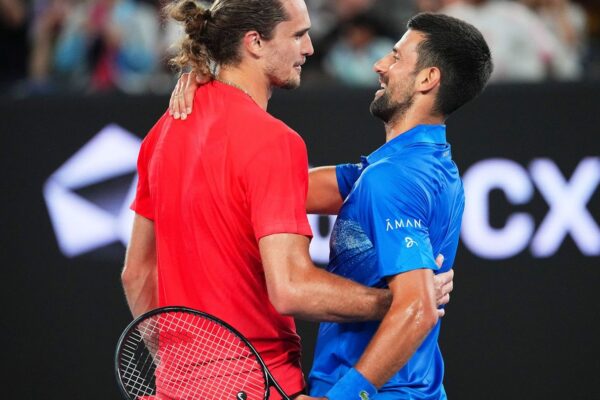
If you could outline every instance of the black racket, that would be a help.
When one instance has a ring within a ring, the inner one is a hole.
[[[115,366],[118,384],[124,397],[129,400],[263,400],[269,399],[269,391],[272,385],[285,400],[290,400],[269,372],[264,362],[249,341],[227,323],[206,313],[183,307],[165,307],[150,311],[136,318],[122,333],[116,349]]]

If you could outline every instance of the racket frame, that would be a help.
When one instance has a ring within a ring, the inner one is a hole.
[[[280,394],[284,400],[291,400],[283,390],[271,374],[261,356],[251,343],[235,328],[226,322],[210,314],[187,307],[179,306],[166,306],[153,309],[144,313],[133,320],[123,331],[117,343],[115,354],[115,372],[118,386],[125,399],[132,400],[137,400],[137,398],[132,398],[125,388],[124,382],[120,372],[120,356],[124,340],[128,337],[130,332],[142,321],[156,315],[177,312],[195,314],[201,317],[212,321],[223,326],[241,340],[253,353],[262,369],[263,376],[265,380],[265,395],[263,400],[268,400],[270,395],[270,387],[273,386]]]

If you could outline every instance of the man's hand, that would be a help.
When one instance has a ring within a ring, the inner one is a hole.
[[[301,396],[296,397],[295,400],[326,400],[328,399],[324,397],[318,398],[312,397],[304,395],[299,395]]]
[[[199,75],[193,72],[183,73],[179,79],[171,95],[169,105],[169,114],[175,118],[185,120],[191,112],[196,89],[201,85],[209,82],[213,78],[210,76]]]
[[[434,285],[436,296],[436,302],[438,307],[444,305],[448,303],[450,299],[450,293],[453,289],[453,281],[454,273],[453,269],[448,271],[434,276]],[[444,259],[443,255],[440,254],[436,259],[436,264],[440,267],[442,266]],[[445,314],[445,309],[438,309],[438,316],[442,318]]]

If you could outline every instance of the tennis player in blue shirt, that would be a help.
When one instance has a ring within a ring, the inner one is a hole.
[[[332,233],[329,271],[372,287],[390,287],[393,296],[392,305],[381,322],[321,323],[310,378],[311,396],[327,398],[331,400],[446,399],[443,383],[444,365],[437,341],[440,329],[433,287],[433,275],[452,268],[456,253],[464,204],[463,187],[446,138],[445,119],[458,108],[478,95],[484,88],[492,70],[490,51],[481,34],[471,25],[450,17],[425,13],[417,15],[408,22],[408,31],[387,55],[375,64],[374,69],[379,76],[381,87],[371,105],[371,113],[385,123],[386,143],[359,163],[317,168],[311,172],[311,189],[307,209],[315,212],[339,214]],[[446,257],[441,269],[436,264],[433,255],[441,253]]]

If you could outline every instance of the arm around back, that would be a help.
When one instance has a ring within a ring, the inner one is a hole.
[[[382,319],[389,307],[391,298],[389,290],[370,288],[330,273],[313,265],[309,255],[309,239],[303,235],[281,233],[265,236],[258,241],[264,268],[269,298],[278,312],[308,320],[341,322]]]
[[[337,215],[342,205],[343,200],[339,191],[335,166],[326,166],[309,169],[309,181],[306,208],[307,213],[312,214],[320,214]]]

